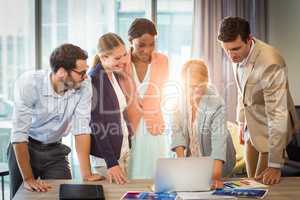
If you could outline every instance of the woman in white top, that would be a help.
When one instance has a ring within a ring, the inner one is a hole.
[[[129,41],[131,45],[130,53],[131,57],[131,67],[132,73],[131,75],[137,88],[140,106],[129,105],[128,116],[132,117],[132,126],[134,133],[132,140],[132,156],[130,164],[129,177],[136,179],[146,179],[153,178],[157,159],[163,157],[167,157],[169,149],[168,142],[168,136],[165,132],[165,122],[163,118],[163,114],[161,109],[162,95],[162,89],[168,78],[168,60],[166,56],[155,51],[155,38],[157,34],[156,27],[150,20],[143,18],[137,18],[132,23],[128,32]]]

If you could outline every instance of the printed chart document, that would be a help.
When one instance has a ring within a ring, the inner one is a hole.
[[[239,180],[233,181],[228,181],[224,182],[224,186],[225,188],[240,189],[267,189],[268,187],[268,186],[254,180],[250,179],[243,179]]]
[[[217,190],[213,193],[214,195],[227,196],[244,197],[251,198],[264,199],[268,192],[268,190],[264,189],[220,189],[222,190]]]

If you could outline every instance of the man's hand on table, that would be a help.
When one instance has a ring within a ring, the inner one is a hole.
[[[33,191],[40,192],[46,192],[50,189],[53,188],[49,184],[42,180],[37,180],[33,178],[29,178],[31,179],[28,179],[24,181],[24,185],[25,189],[26,189],[33,192]]]
[[[86,176],[82,179],[85,181],[98,181],[103,180],[106,178],[98,174],[92,174],[87,176]]]
[[[256,177],[255,176],[255,180],[262,182],[263,184],[270,185],[276,184],[280,182],[281,173],[281,169],[279,168],[267,167],[262,173]]]

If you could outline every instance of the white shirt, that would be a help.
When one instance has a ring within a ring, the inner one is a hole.
[[[17,81],[15,87],[15,96],[13,120],[13,124],[11,136],[11,143],[24,142],[28,142],[28,136],[45,144],[57,142],[70,133],[74,135],[85,134],[90,134],[91,130],[89,125],[90,121],[92,88],[90,79],[83,81],[80,88],[76,90],[72,89],[67,91],[61,96],[54,91],[51,81],[51,71],[47,70],[41,70],[23,73]]]
[[[239,84],[241,89],[243,90],[246,79],[247,66],[246,65],[254,49],[255,45],[254,41],[252,39],[252,42],[250,50],[247,57],[241,62],[238,65],[237,72],[237,76],[238,84]],[[244,92],[242,91],[241,91],[242,93]]]
[[[129,143],[128,138],[129,134],[128,129],[123,113],[127,106],[126,99],[125,95],[124,95],[122,90],[119,85],[119,84],[114,75],[114,73],[112,73],[112,78],[111,83],[113,87],[115,92],[118,99],[120,112],[121,118],[121,122],[123,137],[122,145],[121,149],[120,158],[128,152],[129,152]]]

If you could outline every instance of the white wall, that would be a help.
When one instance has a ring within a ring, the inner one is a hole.
[[[284,57],[286,61],[288,68],[288,73],[291,92],[294,99],[296,105],[300,105],[300,0],[269,0],[269,43],[279,49]]]

